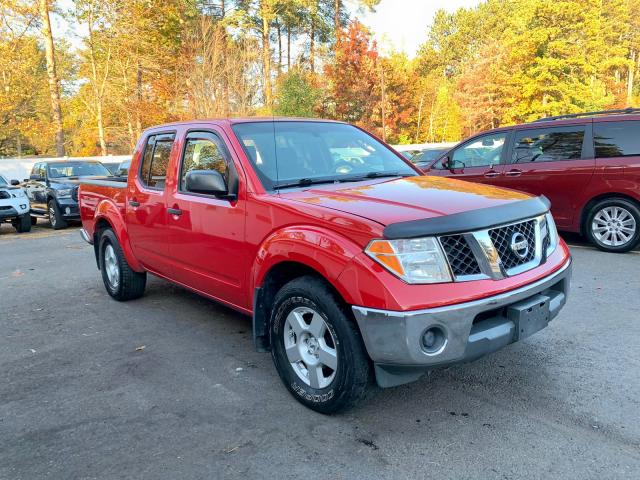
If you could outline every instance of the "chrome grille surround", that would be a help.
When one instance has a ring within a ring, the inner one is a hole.
[[[439,240],[448,261],[453,278],[458,282],[487,279],[498,280],[525,272],[534,268],[545,262],[548,255],[552,253],[556,245],[551,245],[546,214],[484,230],[480,230],[466,233],[440,236]],[[519,233],[525,238],[528,245],[528,251],[521,257],[510,247],[515,233]]]

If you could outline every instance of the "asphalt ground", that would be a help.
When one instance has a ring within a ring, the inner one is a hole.
[[[640,253],[617,255],[599,252],[574,237],[568,237],[574,257],[574,276],[568,305],[546,330],[476,362],[437,371],[415,383],[377,392],[368,402],[355,410],[329,417],[312,412],[296,402],[282,386],[268,354],[254,352],[250,319],[162,280],[151,277],[144,298],[126,303],[115,302],[106,294],[89,245],[80,240],[77,227],[55,233],[44,225],[20,236],[6,223],[0,229],[0,479],[172,479],[262,478],[331,479],[425,478],[444,479],[640,479]]]

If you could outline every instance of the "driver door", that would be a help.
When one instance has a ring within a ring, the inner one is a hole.
[[[508,139],[511,131],[502,131],[478,136],[462,144],[450,152],[447,156],[448,160],[443,163],[440,159],[435,163],[429,173],[433,175],[445,176],[462,180],[499,185],[503,175]]]

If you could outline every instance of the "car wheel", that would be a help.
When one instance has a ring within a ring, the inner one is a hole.
[[[612,198],[597,202],[591,209],[586,219],[585,230],[590,241],[598,248],[604,251],[620,253],[632,250],[640,241],[640,209],[633,203],[623,198]]]
[[[18,233],[25,233],[31,231],[31,219],[29,213],[22,215],[15,220],[13,224],[14,227]]]
[[[61,212],[55,200],[50,200],[48,204],[48,214],[51,227],[55,230],[65,229],[68,225],[66,221],[63,217]]]
[[[136,272],[130,267],[123,253],[115,234],[110,228],[101,233],[99,243],[99,264],[104,284],[106,289],[110,296],[119,301],[125,301],[135,299],[141,297],[144,293],[146,285],[146,272]]]
[[[31,225],[34,226],[37,224],[37,219],[38,221],[37,217],[33,217],[32,215],[31,220]]]
[[[336,296],[323,280],[309,275],[291,281],[278,292],[274,300],[270,330],[273,360],[284,385],[299,402],[316,411],[327,414],[350,408],[362,400],[371,386],[372,374],[371,365],[358,329],[347,308]]]

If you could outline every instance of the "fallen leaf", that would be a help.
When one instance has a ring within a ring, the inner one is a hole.
[[[25,274],[20,270],[19,269],[15,271],[10,275],[13,277],[17,277],[22,276]]]
[[[138,347],[134,350],[137,351],[141,351],[145,349],[147,347],[144,345],[142,345]]]

